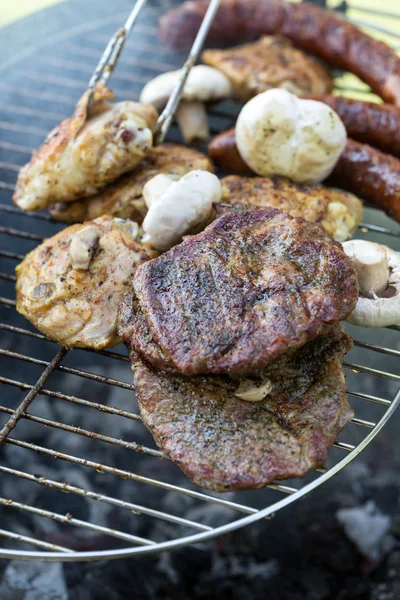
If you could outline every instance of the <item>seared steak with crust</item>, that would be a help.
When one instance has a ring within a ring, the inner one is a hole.
[[[125,318],[121,320],[120,335],[145,360],[186,375],[214,373],[239,376],[261,372],[270,361],[291,349],[295,349],[329,330],[335,323],[346,318],[354,308],[358,297],[358,283],[353,265],[340,246],[317,226],[274,209],[262,209],[241,213],[225,214],[196,236],[187,237],[183,242],[158,258],[139,267],[133,279],[136,314],[130,315],[129,306],[124,309]]]
[[[272,384],[272,390],[263,401],[247,402],[233,396],[239,381],[220,376],[198,376],[189,378],[171,374],[133,359],[135,388],[143,421],[153,435],[157,444],[187,475],[196,484],[215,491],[243,490],[264,487],[274,480],[302,476],[307,470],[324,465],[328,451],[342,428],[352,417],[353,413],[346,396],[343,370],[341,364],[343,355],[351,348],[351,340],[337,324],[329,333],[310,342],[298,351],[278,358],[269,365],[263,374]]]
[[[168,367],[173,370],[174,366],[162,350],[154,341],[149,330],[145,317],[139,306],[138,301],[133,292],[129,292],[125,297],[120,307],[118,331],[120,335],[129,347],[129,341],[134,332],[135,336],[136,350],[140,355],[146,354],[147,358],[153,365],[161,367]]]

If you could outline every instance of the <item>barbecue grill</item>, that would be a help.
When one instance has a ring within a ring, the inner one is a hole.
[[[33,329],[15,311],[13,268],[27,251],[63,227],[44,213],[24,214],[10,202],[17,173],[52,126],[70,114],[113,31],[126,19],[132,3],[122,0],[110,7],[106,2],[72,0],[33,18],[9,28],[0,40],[5,49],[5,59],[0,69],[0,209],[2,217],[0,249],[2,290],[0,300],[0,354],[2,361],[0,412],[0,495],[8,480],[17,479],[54,490],[54,511],[29,502],[29,496],[0,497],[0,506],[5,511],[15,511],[101,534],[106,541],[100,549],[83,551],[26,534],[2,521],[0,532],[0,557],[65,561],[109,559],[170,549],[215,537],[271,516],[321,485],[351,462],[377,435],[400,403],[399,326],[376,330],[347,327],[356,340],[355,347],[344,363],[348,382],[348,394],[357,414],[333,446],[327,466],[312,473],[302,481],[275,483],[265,491],[220,495],[203,492],[182,478],[176,483],[175,472],[165,468],[170,460],[149,441],[149,446],[109,435],[112,419],[124,419],[134,432],[144,428],[136,411],[128,358],[123,348],[95,353],[81,350],[71,351],[60,348]],[[183,57],[161,46],[157,38],[156,24],[159,16],[177,2],[152,0],[142,12],[113,76],[112,87],[118,99],[136,99],[145,82],[161,72],[177,68],[182,64]],[[168,539],[155,540],[100,524],[94,518],[85,520],[74,517],[74,500],[78,496],[95,505],[109,504],[122,514],[162,520],[168,523]],[[135,483],[137,493],[127,500],[73,484],[26,470],[24,456],[36,454],[36,464],[56,469],[60,462],[70,462],[78,471],[95,470],[112,481],[116,478]],[[230,509],[235,516],[230,522],[213,526],[182,517],[174,511],[146,505],[146,490],[150,487],[169,492],[175,497],[190,497],[198,502]],[[74,423],[51,419],[36,408],[41,398],[76,407],[76,411],[92,411],[103,434],[81,427]],[[379,212],[366,209],[367,222],[361,225],[358,235],[400,249],[400,228]],[[395,45],[400,38],[400,14],[386,14],[398,23],[398,33],[389,31],[374,21],[378,11],[360,7],[348,17],[372,33],[386,38]],[[240,108],[232,100],[210,109],[211,133],[216,133],[232,125]],[[337,86],[345,93],[355,93],[366,99],[370,93],[366,86],[347,77],[337,79]],[[89,456],[70,451],[71,439],[79,436],[90,439],[92,451]],[[118,407],[102,401],[110,386],[124,391],[124,399]],[[20,32],[32,38],[19,53],[4,43]],[[39,444],[46,427],[56,431],[57,448]],[[108,464],[106,449],[115,446],[125,459],[117,464]],[[10,467],[5,450],[21,453],[21,468]],[[147,473],[125,467],[130,460],[137,466],[143,459],[149,467]],[[47,39],[38,39],[40,22],[49,27]],[[172,125],[167,140],[180,140],[177,129]],[[82,396],[74,393],[80,380],[86,382]],[[69,494],[62,500],[63,512],[57,512],[57,505],[63,491]],[[62,27],[56,14],[63,14]],[[380,385],[383,379],[391,382],[386,386]],[[389,391],[383,398],[382,388]],[[377,417],[370,421],[371,412]]]

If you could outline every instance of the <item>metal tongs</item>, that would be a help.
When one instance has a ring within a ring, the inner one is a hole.
[[[181,97],[185,83],[192,67],[197,60],[221,0],[210,0],[208,8],[184,65],[182,66],[179,79],[171,95],[165,108],[157,120],[154,136],[154,145],[162,144],[170,126]],[[148,0],[137,0],[130,14],[123,27],[118,29],[107,45],[95,70],[88,84],[87,114],[89,117],[93,109],[95,89],[98,83],[107,84],[114,70],[126,41],[141,11],[146,4]]]

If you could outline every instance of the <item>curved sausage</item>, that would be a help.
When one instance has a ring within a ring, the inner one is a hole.
[[[228,173],[233,173],[239,175],[251,175],[255,173],[251,170],[243,160],[237,148],[235,140],[235,129],[233,128],[216,135],[211,141],[208,146],[208,154],[213,163],[220,169]]]
[[[350,192],[365,200],[377,208],[381,209],[398,222],[400,222],[400,160],[392,156],[383,153],[370,146],[349,139],[343,152],[333,172],[325,182],[329,185],[333,185]]]
[[[346,146],[333,172],[325,183],[350,192],[384,211],[400,223],[400,160],[392,156],[383,153],[368,145],[348,139]],[[209,144],[209,156],[222,171],[240,174],[248,174],[249,170],[236,148],[234,128],[217,135]]]
[[[341,118],[346,128],[349,137],[360,142],[365,143],[395,156],[400,157],[400,109],[392,105],[384,104],[379,104],[337,96],[329,95],[321,96],[309,96],[308,98],[324,102],[332,108]]]
[[[263,34],[281,34],[287,37],[297,46],[313,53],[326,61],[333,66],[353,73],[366,83],[387,102],[400,105],[400,57],[386,44],[373,38],[346,20],[338,14],[309,3],[293,3],[280,0],[222,0],[221,4],[210,30],[208,41],[213,44],[226,45],[256,38]],[[189,0],[166,14],[160,21],[159,35],[163,41],[177,47],[187,46],[192,42],[208,6],[209,0]]]

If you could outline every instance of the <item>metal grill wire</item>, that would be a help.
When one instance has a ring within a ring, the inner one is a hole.
[[[46,213],[23,214],[11,204],[12,189],[19,169],[52,126],[70,113],[112,30],[127,15],[123,12],[95,22],[91,21],[42,45],[49,50],[35,49],[29,63],[25,57],[3,67],[3,77],[0,83],[1,104],[0,113],[0,211],[2,215],[0,254],[2,289],[0,300],[1,317],[1,352],[5,374],[0,376],[1,391],[0,408],[0,439],[8,450],[36,453],[39,466],[59,461],[70,463],[77,469],[91,470],[136,483],[137,494],[129,501],[30,472],[8,466],[6,453],[0,449],[0,494],[6,477],[16,478],[60,492],[68,492],[69,498],[82,497],[93,503],[110,505],[119,510],[132,512],[139,518],[148,517],[165,521],[171,525],[169,540],[158,541],[74,517],[73,511],[61,514],[28,503],[25,497],[0,497],[0,505],[66,525],[88,530],[103,536],[106,541],[101,550],[79,551],[7,528],[7,523],[0,529],[1,557],[67,561],[115,558],[173,548],[217,536],[269,516],[312,490],[337,473],[363,450],[391,416],[400,400],[399,350],[395,348],[400,330],[398,326],[379,331],[371,344],[372,332],[355,328],[351,332],[356,338],[357,362],[346,360],[350,398],[360,411],[335,444],[328,467],[312,474],[300,487],[298,481],[291,485],[277,483],[270,486],[272,497],[261,491],[257,492],[264,508],[254,507],[246,494],[218,496],[195,489],[182,478],[177,485],[164,466],[170,460],[149,441],[149,446],[100,433],[35,414],[36,403],[43,397],[101,414],[102,430],[108,431],[107,418],[121,418],[142,428],[139,415],[126,409],[134,405],[128,358],[122,349],[95,353],[58,349],[16,314],[13,291],[15,264],[45,236],[52,235],[62,227],[52,222]],[[159,46],[156,34],[156,20],[172,2],[159,2],[148,7],[137,25],[113,77],[112,86],[118,97],[136,99],[144,83],[152,76],[180,65],[182,58]],[[231,510],[236,518],[221,526],[212,526],[146,505],[146,491],[153,488]],[[94,448],[92,458],[39,445],[41,428],[54,428],[60,435],[89,437]],[[380,213],[366,210],[369,223],[362,224],[359,234],[398,248],[400,241],[400,228]],[[150,472],[157,473],[157,478],[115,466],[97,458],[107,457],[107,448],[98,452],[98,444],[118,447],[125,453],[139,453],[155,463]],[[239,109],[233,102],[226,102],[211,111],[211,129],[214,133],[231,126]],[[101,402],[101,397],[108,385],[126,391],[124,408]],[[342,92],[367,96],[365,85],[350,77],[338,80],[337,86]],[[65,392],[67,381],[85,381],[86,398]],[[382,28],[371,23],[376,11],[366,10],[361,24],[371,31],[382,33]],[[361,417],[363,406],[378,406],[376,423]],[[380,390],[385,390],[387,398],[367,393],[364,384],[366,376]],[[115,378],[100,374],[105,359]],[[179,141],[179,134],[173,126],[169,135],[170,140]],[[60,381],[61,392],[53,387],[55,381]],[[386,31],[394,41],[400,35]],[[10,548],[4,547],[7,539],[13,541]],[[391,16],[398,19],[400,33],[400,14]],[[88,363],[92,370],[81,368]]]

